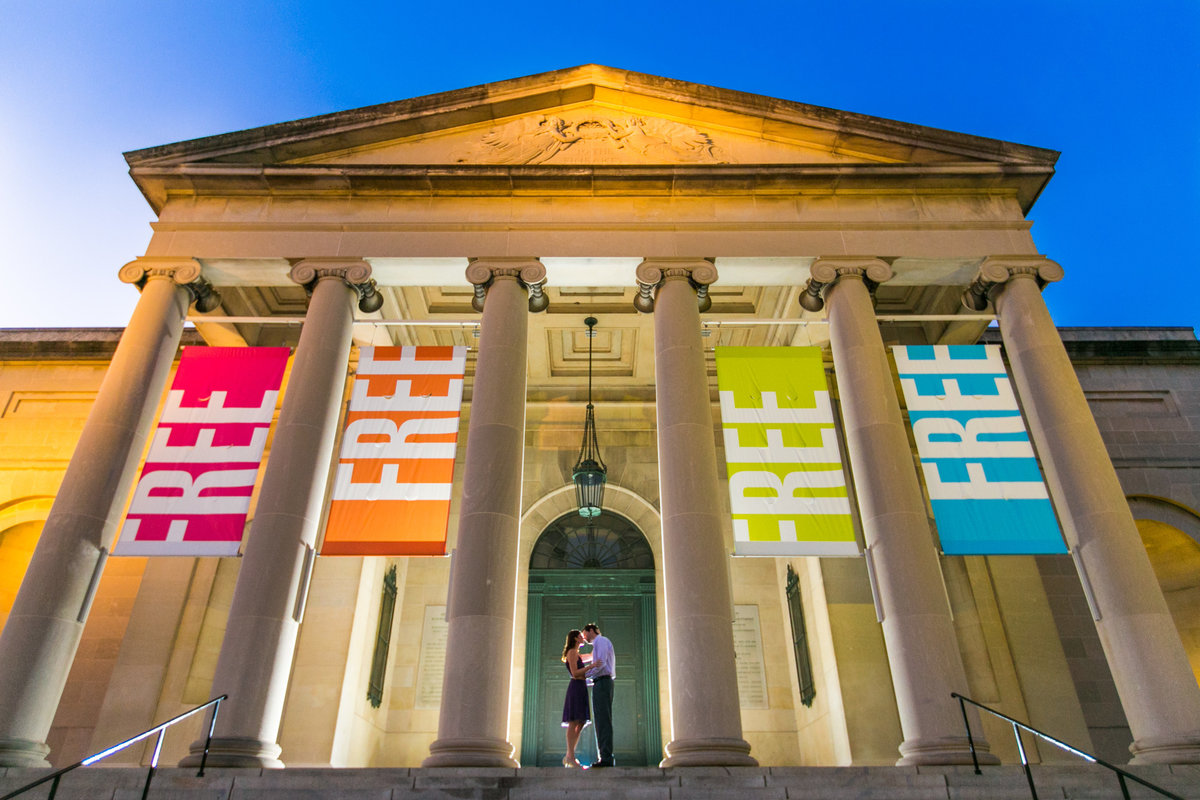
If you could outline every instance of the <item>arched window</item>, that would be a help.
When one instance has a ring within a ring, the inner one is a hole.
[[[538,539],[532,551],[529,569],[654,569],[654,557],[649,545],[638,528],[629,520],[607,511],[595,518],[585,518],[573,511],[552,522]]]

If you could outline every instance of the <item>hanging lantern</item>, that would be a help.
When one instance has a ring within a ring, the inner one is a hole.
[[[588,358],[588,401],[586,409],[585,425],[579,458],[573,469],[572,479],[576,488],[577,503],[580,515],[587,518],[593,518],[601,514],[607,469],[600,455],[597,439],[592,398],[592,339],[595,335],[593,329],[597,322],[596,318],[588,317],[584,321],[588,328],[589,351]]]

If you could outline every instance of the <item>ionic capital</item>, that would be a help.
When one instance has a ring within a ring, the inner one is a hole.
[[[548,296],[543,292],[546,280],[546,268],[537,258],[481,258],[470,261],[466,271],[466,278],[474,287],[475,295],[471,303],[475,310],[482,312],[488,291],[496,280],[515,280],[528,291],[529,296],[528,303],[529,311],[535,313],[543,311],[549,306]]]
[[[713,262],[703,259],[646,259],[639,264],[636,271],[639,292],[633,301],[636,310],[646,313],[653,312],[658,289],[667,281],[686,279],[696,292],[700,311],[705,312],[711,308],[712,302],[708,294],[708,287],[717,281],[718,274]]]
[[[338,279],[358,294],[358,306],[361,311],[369,313],[379,310],[383,303],[383,296],[378,292],[376,283],[371,277],[372,272],[371,267],[367,262],[357,259],[312,259],[293,260],[289,278],[294,282],[304,287],[310,296],[318,282],[324,279]]]
[[[1013,279],[1024,278],[1036,280],[1039,288],[1062,279],[1064,272],[1060,265],[1042,256],[1016,255],[1018,256],[991,256],[984,261],[975,279],[962,295],[962,303],[968,309],[974,311],[982,311],[987,308],[989,301],[989,294],[995,286],[1003,284]]]
[[[818,258],[810,267],[810,277],[799,299],[799,303],[804,309],[814,312],[821,311],[824,306],[823,292],[841,278],[849,276],[860,278],[868,288],[873,299],[878,286],[892,278],[894,273],[889,264],[875,257],[841,256]]]
[[[189,304],[195,304],[196,310],[203,313],[211,312],[220,306],[221,300],[219,292],[202,275],[202,267],[196,259],[187,259],[144,257],[126,264],[119,270],[118,277],[123,282],[136,285],[140,291],[148,280],[155,278],[169,279],[187,291],[190,297]]]

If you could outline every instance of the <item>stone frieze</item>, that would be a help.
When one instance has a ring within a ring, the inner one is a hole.
[[[651,117],[629,117],[621,118],[588,116],[573,120],[554,115],[544,115],[519,119],[485,132],[476,145],[456,159],[461,163],[483,163],[536,165],[552,162],[565,163],[727,163],[727,158],[708,133],[682,123]]]

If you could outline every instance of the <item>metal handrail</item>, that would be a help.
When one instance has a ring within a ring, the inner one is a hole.
[[[1032,798],[1037,799],[1037,794],[1026,752],[1019,731],[1025,730],[1086,761],[1104,767],[1117,774],[1118,780],[1125,800],[1131,800],[1126,782],[1127,778],[1173,800],[1186,800],[1181,797],[1140,777],[1053,737],[1043,732],[956,692],[950,694],[959,701],[973,761],[975,774],[982,774],[980,768],[967,714],[965,704],[970,704],[1008,722],[1012,725],[1019,753],[1030,789]]]
[[[143,740],[158,732],[158,736],[143,791],[141,800],[146,800],[152,780],[156,771],[166,729],[178,722],[210,706],[213,708],[197,777],[203,776],[221,700],[228,699],[224,694],[137,735],[90,756],[76,763],[56,771],[1,797],[0,800],[9,800],[47,782],[53,781],[47,800],[54,800],[62,776],[80,767],[91,765],[135,743]]]

